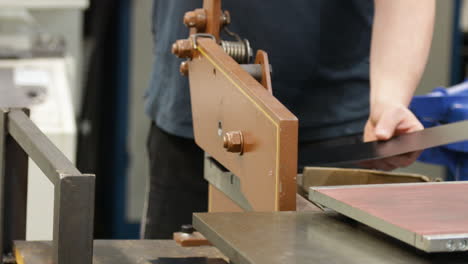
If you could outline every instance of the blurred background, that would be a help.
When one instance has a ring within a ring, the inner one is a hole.
[[[145,142],[150,123],[143,109],[143,97],[148,84],[153,60],[151,26],[152,0],[0,0],[0,68],[13,75],[15,84],[35,100],[31,115],[32,119],[77,166],[83,173],[90,172],[97,174],[96,193],[95,238],[138,238],[139,224],[142,212],[148,166]],[[426,94],[437,87],[447,87],[463,82],[468,74],[468,5],[461,0],[437,1],[437,17],[433,42],[429,63],[417,94]],[[52,215],[53,187],[44,176],[31,177],[42,173],[33,166],[30,173],[27,240],[50,240],[52,233]],[[404,170],[431,176],[445,178],[446,167],[418,163]]]

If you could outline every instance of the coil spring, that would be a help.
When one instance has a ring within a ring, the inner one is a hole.
[[[240,64],[248,64],[252,57],[252,53],[253,53],[249,43],[246,39],[242,41],[221,41],[221,45],[224,51],[236,61]]]

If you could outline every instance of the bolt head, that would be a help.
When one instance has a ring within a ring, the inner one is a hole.
[[[187,61],[183,61],[182,63],[181,61],[180,68],[180,72],[182,76],[187,76],[189,71],[189,65]]]
[[[230,12],[226,10],[223,12],[222,19],[222,25],[230,25],[231,23],[231,19]]]
[[[186,26],[191,28],[194,27],[198,29],[196,30],[203,31],[205,30],[207,18],[206,17],[206,13],[204,9],[195,9],[194,11],[190,11],[185,13],[183,21]]]
[[[181,228],[181,232],[187,234],[191,234],[195,232],[195,230],[193,226],[191,225],[182,225]]]
[[[242,153],[243,151],[243,136],[241,131],[232,131],[225,133],[225,134],[223,138],[223,145],[225,149],[229,152],[238,153]]]
[[[176,42],[172,44],[171,52],[176,55],[179,53],[179,47]]]
[[[180,58],[191,58],[192,56],[193,47],[192,42],[190,39],[183,39],[181,40],[177,40],[172,46],[171,52]]]

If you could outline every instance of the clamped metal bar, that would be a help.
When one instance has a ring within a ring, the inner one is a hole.
[[[4,253],[12,253],[12,240],[25,240],[25,218],[27,187],[27,160],[28,156],[34,161],[54,185],[55,192],[54,199],[53,246],[53,260],[55,264],[65,264],[92,263],[93,249],[94,194],[95,176],[90,174],[81,174],[74,166],[40,130],[28,117],[24,110],[18,109],[1,109],[0,114],[0,209],[0,246]],[[21,178],[21,182],[11,185],[11,180]],[[12,160],[19,156],[20,160]],[[13,150],[15,155],[11,156]],[[16,210],[21,212],[15,214]],[[14,230],[12,234],[10,230]]]

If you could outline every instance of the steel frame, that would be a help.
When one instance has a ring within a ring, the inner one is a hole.
[[[91,174],[82,174],[65,156],[39,129],[28,117],[28,110],[16,108],[0,108],[0,246],[3,254],[13,253],[13,240],[26,240],[26,212],[28,157],[32,159],[54,185],[53,253],[53,259],[55,264],[75,264],[92,263],[93,251],[94,192],[95,182],[95,176]]]

